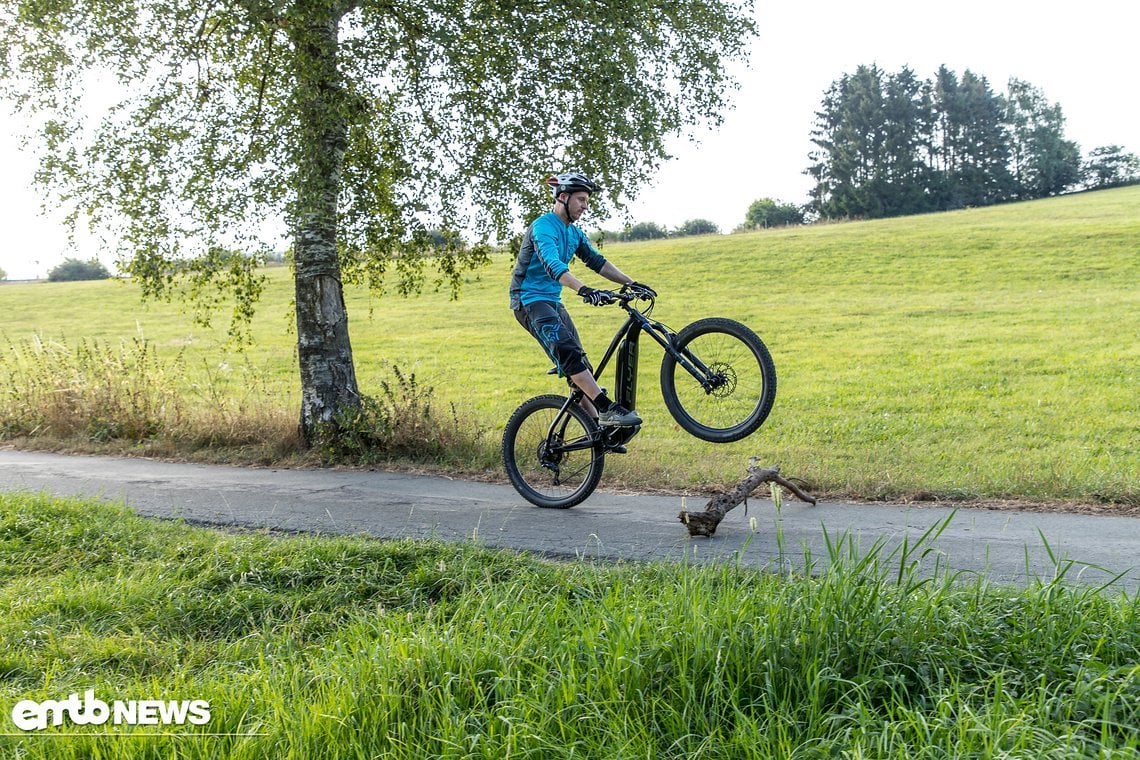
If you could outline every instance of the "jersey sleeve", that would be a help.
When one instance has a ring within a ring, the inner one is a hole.
[[[603,255],[591,244],[584,232],[578,229],[579,242],[575,253],[578,258],[581,259],[588,268],[595,272],[600,272],[607,262]]]
[[[532,236],[535,252],[548,275],[555,281],[569,270],[568,264],[562,261],[558,254],[561,243],[559,236],[549,225],[543,224],[541,218],[532,226]]]

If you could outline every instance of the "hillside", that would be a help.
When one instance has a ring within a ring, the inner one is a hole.
[[[735,479],[751,454],[806,480],[818,491],[852,497],[966,498],[1140,502],[1140,437],[1136,367],[1140,366],[1140,188],[1133,187],[1026,203],[917,217],[607,246],[603,253],[661,294],[654,316],[678,329],[698,316],[727,316],[749,324],[767,342],[777,365],[780,394],[766,426],[746,441],[719,448],[690,439],[673,423],[660,400],[657,377],[659,354],[652,345],[642,348],[639,406],[648,423],[626,457],[611,457],[603,484],[700,490]],[[560,390],[537,347],[509,316],[505,291],[512,259],[504,255],[470,278],[458,302],[439,292],[410,299],[350,292],[349,305],[358,375],[367,393],[379,394],[397,366],[432,388],[438,408],[453,402],[458,416],[483,430],[474,459],[448,465],[495,474],[497,438],[509,411],[528,396]],[[7,342],[18,349],[34,335],[72,345],[86,338],[117,344],[144,335],[161,363],[180,355],[182,394],[196,408],[217,403],[218,394],[236,394],[288,427],[298,405],[289,311],[291,287],[286,270],[274,270],[254,325],[255,345],[243,356],[225,347],[224,325],[203,330],[171,304],[140,305],[134,286],[111,283],[10,284],[0,289]],[[618,322],[618,311],[569,304],[588,348],[599,354]]]

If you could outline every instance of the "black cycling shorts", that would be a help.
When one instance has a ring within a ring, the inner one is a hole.
[[[513,312],[517,320],[539,343],[553,362],[560,376],[567,377],[577,374],[590,368],[577,331],[564,306],[560,303],[538,301],[521,307]]]

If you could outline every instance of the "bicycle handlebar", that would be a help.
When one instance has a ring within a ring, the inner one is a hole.
[[[615,303],[620,303],[627,308],[630,302],[638,300],[648,301],[652,305],[655,300],[654,296],[647,295],[643,292],[639,293],[630,292],[623,286],[622,290],[618,291],[608,290],[594,290],[589,296],[603,296],[605,300],[596,303],[593,305],[602,306],[611,305]]]
[[[613,294],[613,298],[609,300],[610,304],[621,302],[625,304],[638,300],[643,300],[652,302],[655,298],[641,294],[637,294],[627,291],[623,285],[623,289],[619,291],[608,291]]]

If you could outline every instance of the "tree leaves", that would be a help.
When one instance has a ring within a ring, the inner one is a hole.
[[[489,242],[509,236],[520,217],[546,201],[539,180],[554,169],[579,165],[599,176],[612,203],[634,194],[665,159],[665,136],[719,117],[734,86],[725,62],[742,59],[755,30],[749,3],[492,0],[354,0],[246,0],[228,3],[169,0],[15,0],[5,8],[5,94],[31,110],[53,115],[56,129],[45,141],[45,175],[114,239],[126,241],[120,257],[192,259],[220,247],[263,252],[278,244],[267,229],[296,228],[303,156],[313,145],[298,119],[298,87],[314,58],[303,55],[300,31],[323,15],[339,25],[334,59],[339,91],[325,117],[343,120],[346,132],[339,199],[339,244],[346,276],[379,285],[385,262],[425,249],[418,242],[427,228],[459,229]],[[103,72],[122,85],[115,104],[94,125],[86,121],[84,87],[91,72]],[[152,283],[156,293],[166,289],[161,277]]]

